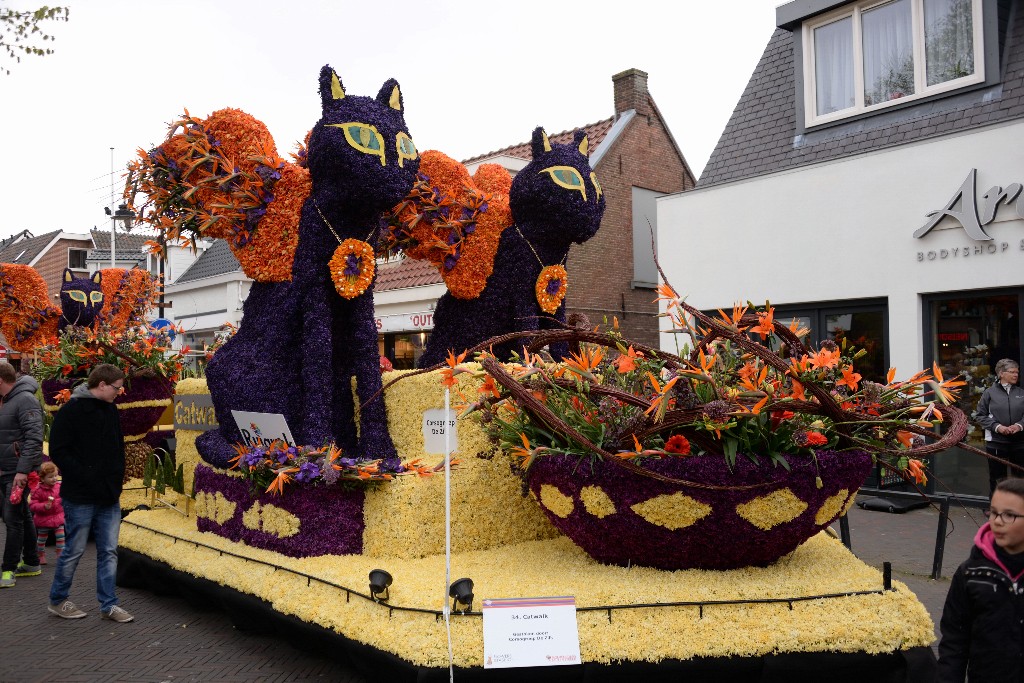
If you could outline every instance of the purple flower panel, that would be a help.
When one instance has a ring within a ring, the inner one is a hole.
[[[690,568],[723,569],[769,565],[833,522],[834,517],[818,525],[814,519],[825,500],[846,488],[852,495],[868,475],[872,462],[871,455],[860,451],[818,451],[818,467],[810,456],[787,456],[792,471],[772,465],[766,457],[756,464],[741,454],[731,472],[721,456],[670,458],[645,462],[645,468],[666,476],[695,483],[691,485],[671,484],[635,474],[613,463],[562,456],[541,457],[531,466],[528,477],[529,487],[539,499],[541,486],[547,483],[573,499],[573,511],[564,519],[541,507],[556,527],[600,563],[622,565],[635,564],[669,570]],[[675,530],[651,523],[632,510],[632,506],[658,496],[680,492],[712,508],[710,514],[687,527]],[[808,507],[794,519],[763,531],[736,513],[736,506],[786,487]],[[587,512],[579,495],[585,486],[599,486],[614,503],[616,512],[601,519]],[[823,488],[815,486],[820,471]],[[724,489],[706,488],[707,485],[729,487]]]
[[[171,384],[166,380],[156,377],[135,377],[126,381],[125,393],[116,398],[115,405],[119,406],[119,416],[122,433],[125,437],[134,436],[147,433],[159,420],[167,406],[120,408],[123,404],[136,402],[167,399],[172,396]],[[85,381],[82,377],[73,379],[47,379],[42,382],[43,399],[48,406],[56,405],[55,394],[64,389],[72,390],[76,385]]]
[[[246,480],[222,474],[200,463],[195,469],[195,491],[211,494],[221,493],[227,500],[236,504],[235,514],[222,525],[208,518],[198,518],[197,527],[199,531],[211,532],[237,542],[241,541],[251,546],[298,558],[331,554],[340,555],[361,553],[364,528],[363,513],[364,494],[362,490],[337,487],[311,487],[295,486],[286,490],[283,496],[264,493],[253,498]],[[285,538],[248,528],[242,522],[242,514],[258,501],[262,505],[273,505],[294,515],[301,521],[299,534]]]

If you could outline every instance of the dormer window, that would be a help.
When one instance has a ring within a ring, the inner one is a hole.
[[[893,106],[900,103],[958,89],[982,82],[985,78],[983,42],[982,0],[871,0],[842,6],[837,10],[803,22],[804,92],[806,126],[814,126]]]

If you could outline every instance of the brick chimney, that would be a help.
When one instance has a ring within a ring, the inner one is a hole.
[[[631,109],[635,109],[638,115],[647,115],[651,113],[648,103],[647,73],[638,69],[632,68],[619,73],[612,76],[614,91],[615,114],[619,115]]]

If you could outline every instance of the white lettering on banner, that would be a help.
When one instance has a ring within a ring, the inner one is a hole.
[[[433,329],[433,312],[420,312],[418,313],[386,315],[375,319],[376,326],[378,333],[405,332],[415,332]]]

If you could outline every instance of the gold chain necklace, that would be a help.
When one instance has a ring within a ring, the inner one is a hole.
[[[517,234],[524,240],[542,268],[535,284],[535,293],[536,299],[542,311],[554,315],[561,305],[566,295],[568,275],[564,265],[567,259],[568,252],[559,264],[546,266],[530,241],[521,231],[518,226],[514,225]]]
[[[322,220],[339,243],[328,264],[330,276],[339,294],[346,299],[352,299],[366,292],[373,280],[375,272],[375,251],[369,240],[378,229],[372,229],[364,240],[352,238],[342,240],[319,207],[314,197],[313,204]]]

